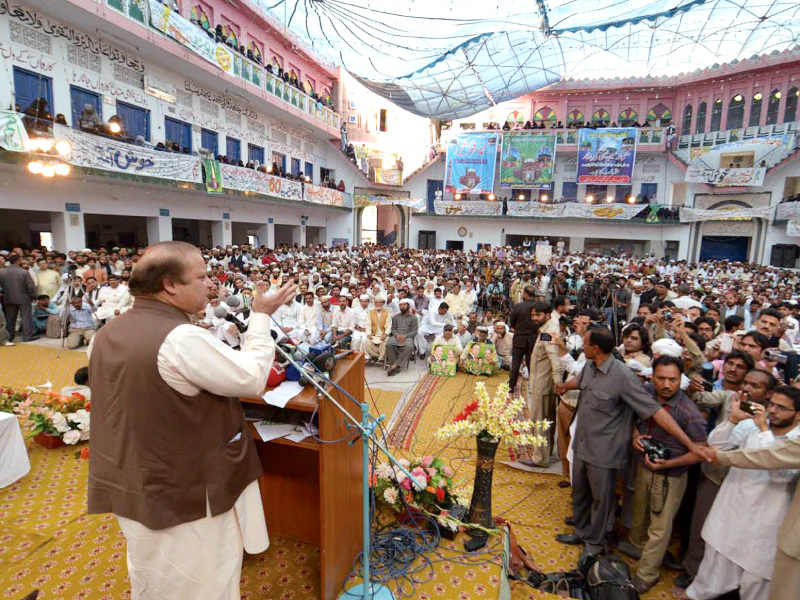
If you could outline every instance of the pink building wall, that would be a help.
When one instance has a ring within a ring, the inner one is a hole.
[[[310,81],[317,92],[324,95],[327,90],[334,98],[333,86],[337,79],[335,66],[323,64],[309,53],[286,37],[270,22],[257,11],[245,8],[243,3],[235,5],[225,0],[177,0],[181,15],[188,19],[193,7],[200,5],[208,16],[213,27],[219,24],[232,26],[239,40],[239,44],[246,47],[253,40],[261,51],[263,65],[271,63],[274,55],[282,68],[287,71],[295,70],[301,82]]]

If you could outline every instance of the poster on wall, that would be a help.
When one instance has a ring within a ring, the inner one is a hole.
[[[223,190],[223,179],[220,167],[220,163],[212,159],[203,158],[202,161],[203,174],[205,179],[206,191],[210,193],[221,193]]]
[[[552,185],[556,148],[556,135],[541,135],[529,133],[504,133],[502,137],[502,146],[500,164],[500,188],[537,189],[551,189]]]
[[[632,180],[636,149],[637,132],[636,128],[602,128],[598,129],[579,129],[577,182],[583,184],[630,184]]]
[[[487,194],[492,193],[494,180],[498,137],[498,132],[463,132],[452,138],[447,146],[445,182],[445,190],[451,193],[474,194]]]

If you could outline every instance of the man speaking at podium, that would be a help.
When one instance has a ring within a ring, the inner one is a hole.
[[[135,297],[134,307],[102,328],[95,338],[89,366],[92,395],[92,437],[90,443],[88,498],[89,513],[114,513],[127,540],[127,557],[133,600],[238,600],[243,548],[252,554],[265,551],[269,543],[258,484],[261,465],[237,397],[261,395],[276,351],[270,332],[270,314],[297,292],[292,282],[268,296],[262,283],[254,299],[247,336],[241,351],[235,351],[188,319],[204,308],[211,285],[202,256],[196,247],[182,242],[162,242],[147,248],[131,277],[130,290]]]

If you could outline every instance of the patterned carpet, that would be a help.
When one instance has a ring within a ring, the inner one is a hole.
[[[46,450],[29,441],[32,474],[0,492],[0,598],[18,599],[34,588],[42,589],[42,599],[122,599],[130,597],[125,560],[125,543],[113,517],[86,515],[87,462],[74,457],[74,448]],[[415,387],[403,393],[368,388],[366,397],[375,412],[394,417],[387,436],[394,451],[402,456],[439,455],[445,457],[461,481],[471,485],[474,472],[475,443],[466,440],[442,445],[434,439],[434,431],[463,408],[470,400],[476,377],[460,375],[453,379],[424,376]],[[494,514],[511,520],[519,542],[545,572],[573,568],[580,550],[554,542],[554,534],[568,530],[562,521],[571,511],[568,491],[557,487],[558,476],[528,473],[498,464],[494,481]],[[318,598],[318,548],[272,537],[271,549],[259,556],[245,556],[242,578],[242,597],[248,599],[312,600]],[[409,597],[427,600],[479,600],[498,597],[499,567],[492,564],[465,564],[457,543],[443,541],[439,555],[434,555],[435,571],[433,578],[419,585]],[[24,344],[14,348],[3,349],[0,385],[22,388],[52,380],[54,390],[71,383],[72,372],[87,363],[85,353],[65,351],[58,360],[54,349]],[[513,600],[551,598],[523,584],[511,582]],[[669,584],[663,582],[642,598],[668,600],[672,573],[665,571]],[[503,380],[504,374],[485,380],[490,392]]]

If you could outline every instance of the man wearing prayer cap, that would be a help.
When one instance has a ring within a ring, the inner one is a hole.
[[[367,327],[367,323],[369,316],[369,311],[370,297],[366,294],[361,294],[353,305],[354,325],[352,336],[351,349],[355,351],[366,352]]]
[[[391,329],[393,334],[388,340],[386,346],[386,353],[389,370],[387,375],[392,376],[397,374],[401,368],[406,368],[414,350],[414,341],[418,331],[419,322],[416,316],[412,314],[411,309],[414,304],[409,298],[402,298],[399,303],[400,312],[392,317]]]
[[[385,357],[386,349],[386,343],[392,330],[392,319],[390,311],[385,307],[386,301],[386,297],[382,294],[378,294],[374,296],[374,309],[370,310],[367,316],[366,323],[366,336],[365,345],[367,357],[374,362],[383,362]]]

